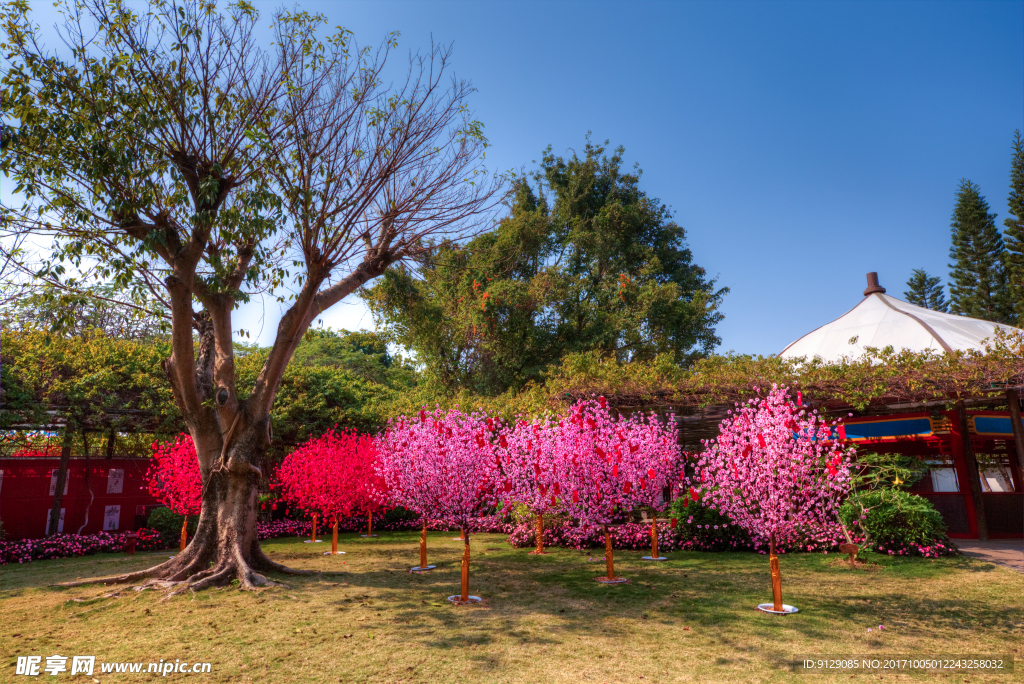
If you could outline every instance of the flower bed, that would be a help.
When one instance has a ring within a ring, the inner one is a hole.
[[[116,553],[124,551],[128,532],[100,532],[88,535],[66,534],[58,534],[46,538],[14,541],[0,541],[0,565],[15,563],[23,563],[35,560],[55,559],[89,555],[97,553]],[[137,531],[136,549],[140,551],[150,551],[164,548],[157,531],[143,528]]]

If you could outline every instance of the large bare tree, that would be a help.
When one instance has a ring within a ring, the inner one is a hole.
[[[360,48],[344,29],[321,38],[324,16],[278,10],[264,36],[255,9],[244,1],[222,7],[204,0],[154,1],[137,12],[122,0],[65,0],[58,50],[46,49],[24,0],[4,4],[3,132],[0,170],[16,182],[18,202],[1,207],[5,238],[28,234],[52,241],[52,254],[34,267],[40,278],[78,288],[86,276],[129,287],[146,286],[170,315],[173,345],[164,368],[197,449],[204,485],[202,512],[196,535],[184,552],[150,570],[94,581],[151,583],[179,591],[238,581],[244,589],[268,585],[267,571],[294,572],[264,555],[255,534],[257,486],[265,453],[272,439],[270,415],[279,383],[300,339],[317,316],[399,261],[415,259],[437,242],[469,235],[501,200],[502,182],[482,168],[486,141],[466,105],[472,86],[447,74],[450,49],[433,46],[426,56],[412,56],[402,79],[388,81],[386,66],[396,44],[392,34],[376,49]],[[232,312],[256,293],[273,294],[287,305],[265,364],[252,387],[237,386],[232,343]]]

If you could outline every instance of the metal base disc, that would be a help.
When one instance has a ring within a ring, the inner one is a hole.
[[[668,561],[667,557],[660,557],[660,556],[656,558],[650,556],[649,556],[642,557],[642,560],[649,561]]]
[[[783,604],[783,610],[779,611],[774,610],[774,603],[764,603],[757,606],[758,609],[767,613],[779,615],[784,615],[798,612],[797,608],[787,604]]]
[[[464,542],[465,540],[466,539],[460,537],[458,538],[454,538],[451,540],[456,541]]]
[[[471,595],[468,596],[468,600],[464,602],[461,599],[461,595],[448,596],[447,600],[457,605],[462,605],[473,604],[481,602],[482,600],[480,597]]]
[[[610,579],[605,576],[595,577],[595,581],[604,584],[622,584],[630,582],[627,578],[617,577]]]
[[[411,568],[410,572],[417,572],[428,571],[436,568],[436,565],[428,565],[424,567],[419,566]]]
[[[315,540],[304,540],[303,544],[304,543],[320,543],[324,541],[321,539],[317,539]]]
[[[343,555],[347,553],[343,551],[339,551],[337,552],[324,552],[323,556],[324,555]]]
[[[376,537],[379,535],[373,534],[369,535],[360,535],[360,537],[365,538],[372,537]]]

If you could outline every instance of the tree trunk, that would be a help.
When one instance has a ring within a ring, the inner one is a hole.
[[[656,517],[652,521],[651,533],[652,541],[652,559],[656,560],[661,557],[659,554],[658,543],[657,522]]]
[[[544,555],[545,553],[543,546],[543,514],[538,514],[536,524],[536,547],[534,551],[530,552],[533,555]]]
[[[332,555],[337,555],[338,529],[338,521],[339,520],[335,519],[332,528]]]
[[[778,611],[783,611],[781,583],[781,575],[778,558],[776,554],[776,545],[775,532],[770,533],[770,568],[772,584],[773,604],[773,610]]]
[[[317,515],[318,514],[314,513],[312,519],[311,536],[310,541],[315,543],[317,534]]]
[[[465,603],[469,601],[469,575],[470,553],[470,541],[469,536],[465,532],[465,527],[462,531],[462,536],[465,541],[464,546],[464,550],[461,569],[461,601]]]
[[[67,481],[69,461],[71,453],[72,432],[66,428],[64,436],[54,493],[54,498],[47,526],[46,536],[57,534],[59,527],[60,513],[64,488]]]
[[[613,548],[609,529],[607,525],[604,525],[604,529],[606,552],[606,564],[607,580],[615,580],[613,553]]]
[[[187,546],[187,533],[188,515],[183,515],[183,523],[180,534],[180,541],[179,552],[183,552]]]
[[[252,464],[261,463],[269,441],[268,416],[261,420],[236,425],[228,448],[213,460],[213,468],[203,469],[203,499],[197,529],[186,549],[166,562],[145,570],[118,576],[94,578],[65,583],[60,586],[76,586],[95,583],[113,584],[150,580],[153,585],[174,589],[171,593],[227,584],[237,579],[241,588],[248,589],[275,585],[262,572],[275,571],[291,574],[312,574],[311,571],[292,569],[270,560],[261,550],[256,534],[258,487],[261,472]],[[207,435],[194,435],[197,446],[210,443]],[[204,464],[204,454],[200,450],[200,464]]]

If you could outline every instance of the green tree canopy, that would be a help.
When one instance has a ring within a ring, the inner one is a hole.
[[[952,239],[950,272],[950,308],[953,313],[1002,323],[1013,323],[1014,316],[1009,301],[1004,263],[1005,257],[1002,238],[995,224],[996,214],[989,213],[989,207],[978,186],[964,178],[960,184],[951,224]]]
[[[1013,148],[1011,160],[1010,189],[1008,200],[1009,217],[1004,220],[1007,258],[1008,291],[1018,326],[1024,324],[1024,146],[1018,129],[1014,134]]]
[[[640,189],[641,171],[627,172],[622,169],[623,147],[610,154],[587,138],[583,156],[556,157],[548,147],[533,178],[518,178],[508,216],[497,227],[463,245],[439,244],[419,270],[394,269],[363,295],[389,340],[414,351],[428,382],[450,395],[464,387],[481,394],[494,395],[537,379],[566,355],[596,350],[622,361],[649,360],[663,353],[682,365],[709,354],[720,341],[714,328],[723,319],[718,307],[728,288],[719,288],[693,260],[684,229],[673,221],[670,209]]]
[[[913,269],[911,278],[907,282],[908,290],[904,292],[907,301],[912,304],[941,312],[948,312],[948,307],[940,277],[930,276],[924,269]]]

